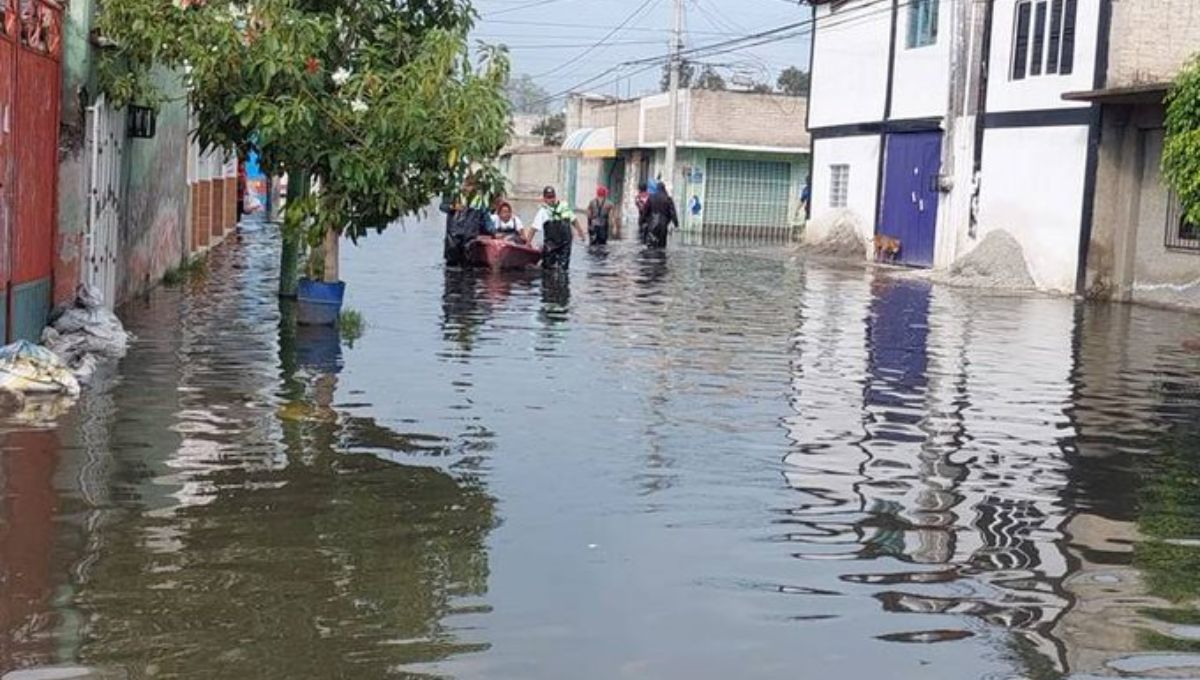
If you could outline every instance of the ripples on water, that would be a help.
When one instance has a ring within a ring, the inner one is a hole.
[[[67,414],[9,419],[0,437],[0,671],[49,666],[88,666],[97,677],[632,677],[1101,677],[1181,666],[1195,676],[1200,561],[1199,358],[1181,348],[1200,328],[1195,318],[1154,310],[957,292],[852,266],[799,260],[783,250],[693,246],[654,255],[621,242],[605,252],[579,253],[570,275],[444,271],[437,263],[436,229],[408,227],[346,252],[350,303],[367,318],[367,334],[350,348],[329,330],[291,328],[273,294],[277,244],[263,231],[216,252],[205,276],[131,304],[124,314],[140,340],[118,371]]]

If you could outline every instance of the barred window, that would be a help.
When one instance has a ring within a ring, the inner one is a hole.
[[[1014,80],[1020,80],[1030,76],[1057,74],[1067,75],[1073,72],[1077,10],[1077,0],[1021,0],[1015,6],[1014,29],[1010,77]]]
[[[1165,229],[1165,247],[1170,250],[1191,251],[1200,252],[1200,226],[1188,220],[1176,195],[1170,192]]]
[[[845,164],[830,165],[830,208],[843,208],[848,205],[849,165]]]

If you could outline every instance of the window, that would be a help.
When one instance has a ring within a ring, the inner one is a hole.
[[[911,49],[935,44],[937,39],[938,8],[939,0],[910,0],[908,11],[907,47]]]
[[[830,165],[830,208],[843,208],[847,207],[848,203],[849,165],[844,164]]]
[[[1188,220],[1176,195],[1171,191],[1168,204],[1165,241],[1165,248],[1172,250],[1180,250],[1200,252],[1200,226]]]
[[[1010,77],[1014,80],[1046,74],[1070,74],[1073,70],[1077,6],[1078,0],[1021,0],[1015,5],[1013,53]]]

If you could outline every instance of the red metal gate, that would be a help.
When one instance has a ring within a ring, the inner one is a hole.
[[[0,342],[8,339],[8,286],[10,278],[10,227],[12,220],[12,186],[11,178],[13,97],[14,93],[16,14],[9,5],[9,0],[0,0]]]
[[[56,220],[61,34],[61,7],[51,0],[0,0],[4,36],[0,40],[0,89],[5,88],[3,126],[6,136],[0,147],[0,177],[9,177],[0,222],[8,222],[0,255],[6,261],[0,270],[8,287],[8,336],[36,339],[50,307]]]

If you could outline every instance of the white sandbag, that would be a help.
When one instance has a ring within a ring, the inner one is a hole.
[[[76,397],[80,391],[80,384],[64,361],[53,352],[46,348],[22,340],[0,348],[0,389],[23,394],[63,394]]]

